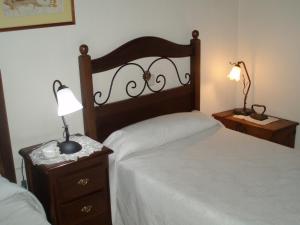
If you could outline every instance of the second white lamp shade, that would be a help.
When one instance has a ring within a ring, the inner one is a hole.
[[[236,65],[231,69],[231,70],[228,76],[230,80],[232,80],[239,81],[240,79],[241,70],[240,66]]]

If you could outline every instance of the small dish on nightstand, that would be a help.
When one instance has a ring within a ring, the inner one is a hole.
[[[60,152],[59,151],[59,147],[58,149],[57,144],[52,142],[53,143],[49,143],[44,146],[43,145],[42,152],[43,154],[46,159],[51,159],[59,156]]]

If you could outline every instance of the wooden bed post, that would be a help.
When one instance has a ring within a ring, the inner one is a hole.
[[[92,75],[91,58],[88,54],[88,46],[84,44],[80,46],[80,51],[81,55],[79,57],[80,78],[81,88],[81,93],[83,106],[84,108],[83,113],[84,125],[85,135],[90,137],[91,138],[96,140],[98,139],[97,135],[94,104],[93,99],[93,86]]]
[[[16,182],[15,170],[14,165],[12,151],[10,137],[9,132],[9,128],[7,119],[7,115],[5,105],[4,94],[1,75],[1,71],[0,73],[0,129],[1,133],[0,138],[0,174],[8,179],[12,182]]]
[[[200,111],[200,83],[201,85],[200,78],[200,48],[201,44],[199,38],[198,40],[199,32],[196,30],[195,29],[192,33],[193,40],[192,38],[190,42],[193,49],[193,55],[191,56],[191,60],[190,64],[191,68],[192,78],[193,83],[192,83],[194,90],[194,107],[195,109]]]

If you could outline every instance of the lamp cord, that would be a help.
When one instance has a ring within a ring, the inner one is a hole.
[[[26,182],[25,180],[24,173],[24,160],[22,157],[21,165],[21,169],[22,181],[21,182],[22,184]]]

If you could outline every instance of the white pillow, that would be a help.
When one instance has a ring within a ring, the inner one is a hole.
[[[219,123],[215,120],[198,111],[194,111],[192,112],[186,112],[170,114],[157,117],[142,121],[123,128],[114,132],[104,141],[104,145],[114,150],[114,157],[117,161],[132,153],[149,149],[192,135],[196,133],[212,127]]]

